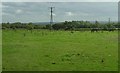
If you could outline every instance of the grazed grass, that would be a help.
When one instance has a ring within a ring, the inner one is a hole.
[[[21,71],[21,70],[28,71],[28,70],[33,71],[37,70],[38,71],[116,71],[118,68],[118,35],[117,31],[115,32],[105,32],[101,33],[101,32],[96,33],[86,32],[81,32],[77,31],[73,33],[70,33],[70,31],[58,31],[38,30],[34,30],[32,34],[31,32],[24,30],[19,30],[15,31],[11,30],[3,30],[3,70],[8,71],[16,70]]]

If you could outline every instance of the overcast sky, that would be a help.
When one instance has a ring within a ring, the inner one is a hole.
[[[0,0],[3,2],[118,2],[120,0]]]
[[[2,5],[2,22],[49,22],[50,20],[50,11],[49,7],[51,6],[55,7],[54,10],[53,17],[54,15],[54,21],[57,22],[69,20],[68,21],[76,20],[81,21],[79,20],[96,21],[94,20],[103,21],[108,21],[108,18],[111,18],[112,21],[117,21],[118,19],[118,3],[116,2],[3,2]],[[3,0],[6,1],[8,0]],[[22,0],[17,0],[20,1]]]

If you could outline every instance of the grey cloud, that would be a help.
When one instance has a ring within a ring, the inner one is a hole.
[[[117,2],[51,2],[53,3],[47,2],[3,2],[2,5],[3,6],[2,11],[4,13],[3,18],[3,22],[14,22],[18,21],[25,22],[38,22],[49,21],[49,15],[50,11],[49,7],[52,6],[54,6],[55,7],[54,12],[56,16],[53,17],[55,17],[54,20],[57,21],[74,20],[94,20],[96,19],[101,20],[105,20],[110,17],[115,21],[117,20],[118,11],[117,10],[118,8],[117,4],[118,6]],[[66,12],[71,12],[71,14],[73,13],[72,17],[66,16]]]

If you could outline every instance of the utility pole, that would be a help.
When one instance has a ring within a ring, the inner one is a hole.
[[[50,7],[50,22],[51,30],[52,30],[53,18],[53,8],[56,8],[54,7]]]

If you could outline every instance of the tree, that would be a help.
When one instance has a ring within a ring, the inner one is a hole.
[[[95,27],[98,28],[100,27],[98,26],[100,26],[98,21],[95,21]]]
[[[30,22],[29,24],[28,22],[27,29],[31,31],[32,34],[33,27],[34,28],[32,23]]]
[[[51,29],[51,25],[49,23],[47,26],[46,24],[46,29]]]

